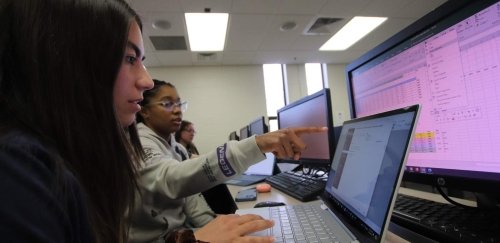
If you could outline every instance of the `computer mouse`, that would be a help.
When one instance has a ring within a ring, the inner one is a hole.
[[[282,202],[268,201],[262,201],[264,202],[260,202],[256,204],[255,204],[254,208],[267,207],[283,206],[287,205],[286,204]]]
[[[263,183],[264,184],[260,184],[256,186],[256,188],[257,192],[261,193],[270,192],[271,190],[271,186],[269,184]]]

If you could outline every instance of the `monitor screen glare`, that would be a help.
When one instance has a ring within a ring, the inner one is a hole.
[[[323,127],[329,127],[329,130],[333,125],[332,123],[329,94],[329,89],[317,93],[304,98],[288,105],[278,111],[278,124],[280,129],[292,127],[316,126]],[[307,148],[301,153],[301,160],[305,161],[309,159],[317,160],[329,164],[331,161],[333,148],[329,147],[334,145],[330,143],[330,134],[325,132],[326,133],[314,133],[301,135],[301,139],[307,144]]]

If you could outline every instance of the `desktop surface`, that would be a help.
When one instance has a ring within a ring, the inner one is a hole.
[[[271,192],[261,193],[257,193],[257,200],[253,201],[239,202],[236,203],[238,208],[242,209],[249,208],[253,208],[256,203],[267,201],[271,201],[282,202],[288,205],[294,205],[301,204],[304,203],[274,188],[271,188]],[[239,186],[231,185],[227,185],[234,198],[238,191],[246,189],[255,187],[257,185],[243,187]]]
[[[449,232],[438,222],[445,221],[445,217],[436,219],[436,225],[432,226],[427,225],[423,219],[421,223],[404,217],[406,212],[403,211],[397,206],[404,202],[399,198],[412,197],[416,197],[420,201],[424,201],[426,207],[435,207],[434,209],[428,208],[428,211],[438,210],[441,206],[450,210],[442,213],[451,212],[462,212],[465,218],[465,211],[459,211],[461,209],[451,210],[456,207],[448,203],[441,195],[433,193],[425,192],[408,188],[399,187],[399,195],[389,227],[390,231],[402,238],[392,242],[406,242],[402,239],[412,242],[477,242],[473,239],[480,239],[485,237],[492,238],[491,242],[498,242],[497,238],[494,233],[482,233],[480,229],[495,227],[495,225],[482,225],[478,222],[475,227],[471,227],[471,231],[469,234],[462,229],[467,226],[464,222],[453,222],[456,228],[455,232]],[[287,205],[295,205],[305,203],[291,196],[285,191],[281,191],[276,188],[272,188],[270,193],[259,193],[256,201],[244,202],[237,203],[239,209],[252,208],[256,204],[260,202],[267,201],[283,202]],[[476,202],[457,198],[452,198],[462,204],[472,207],[476,207]],[[240,190],[252,187],[245,187],[231,186],[230,191],[234,196]],[[449,213],[449,218],[454,213]],[[478,232],[476,237],[473,233]],[[460,234],[457,239],[456,234]],[[480,218],[479,216],[472,218]],[[472,228],[479,228],[473,230]],[[418,204],[409,202],[413,204]]]
[[[270,201],[276,201],[283,202],[287,205],[296,205],[304,203],[276,189],[272,188],[270,192],[264,193],[258,193],[256,201],[236,202],[239,209],[244,209],[253,208],[255,204],[259,202]],[[415,239],[422,240],[421,236],[418,235],[412,232],[408,233],[406,230],[396,226],[390,226],[389,229],[389,234],[388,234],[385,242],[394,243],[404,243],[411,242],[401,237],[404,236],[411,235],[411,240]],[[228,187],[234,198],[238,191],[250,188],[253,186],[242,187],[233,185],[228,185]],[[430,242],[426,239],[420,242]],[[399,236],[400,233],[403,236]]]

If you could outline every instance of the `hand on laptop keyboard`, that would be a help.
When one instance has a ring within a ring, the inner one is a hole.
[[[235,242],[243,240],[243,238],[253,238],[254,242],[270,243],[274,242],[274,237],[268,236],[249,236],[249,234],[270,228],[275,224],[270,220],[264,219],[260,216],[253,214],[238,215],[234,214],[228,215],[220,215],[203,227],[199,229],[194,233],[197,240],[208,242]]]

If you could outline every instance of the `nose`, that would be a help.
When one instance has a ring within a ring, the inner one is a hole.
[[[153,88],[154,87],[154,83],[151,77],[147,71],[146,67],[143,64],[139,72],[140,72],[139,75],[138,79],[137,84],[139,88],[140,89],[144,91],[144,90],[148,90]]]
[[[176,104],[173,106],[173,110],[172,110],[174,114],[182,114],[182,109],[180,104]]]

